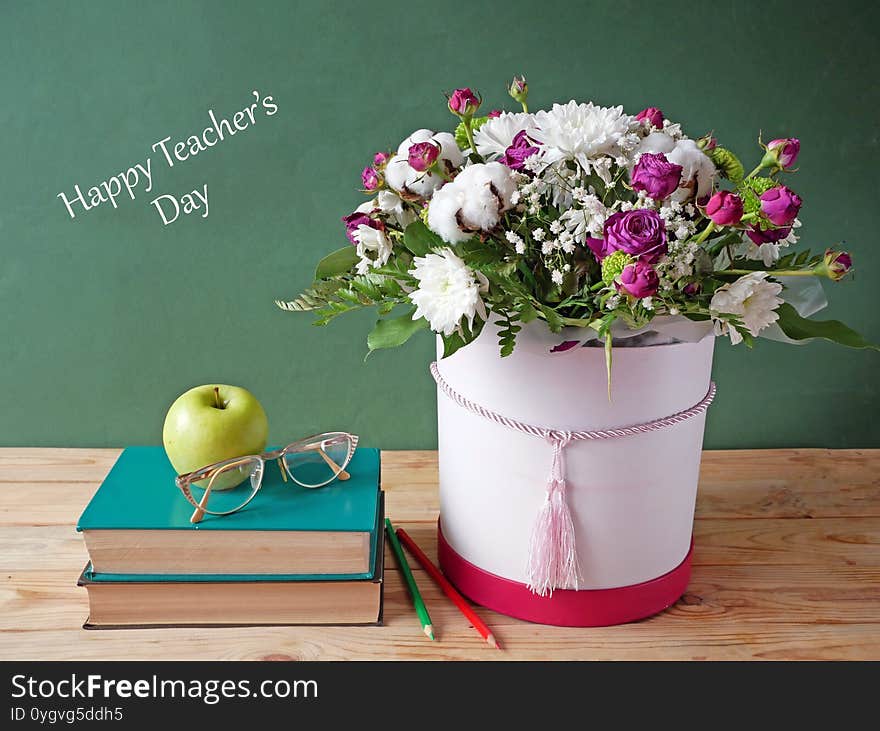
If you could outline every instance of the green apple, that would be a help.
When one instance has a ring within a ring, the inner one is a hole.
[[[178,474],[184,474],[216,462],[240,456],[258,454],[265,450],[268,436],[268,422],[264,409],[254,395],[244,388],[226,385],[204,385],[190,389],[175,400],[166,416],[163,429],[163,442],[168,458]],[[242,482],[248,476],[237,471],[215,482],[214,489],[228,489]]]

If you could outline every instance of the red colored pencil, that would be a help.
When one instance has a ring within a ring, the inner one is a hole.
[[[491,647],[501,650],[502,648],[490,630],[474,611],[462,596],[453,586],[407,533],[403,528],[397,528],[396,533],[400,540],[413,555],[430,576],[438,583],[443,591],[452,601]]]

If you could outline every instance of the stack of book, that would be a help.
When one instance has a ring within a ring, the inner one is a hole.
[[[277,464],[267,464],[263,485],[247,507],[227,516],[206,515],[199,525],[189,523],[193,508],[175,485],[175,473],[161,447],[132,447],[125,449],[80,518],[77,528],[83,534],[90,559],[78,581],[88,592],[90,612],[85,628],[286,624],[379,624],[382,616],[384,532],[384,501],[380,486],[380,457],[377,449],[358,448],[347,469],[352,478],[313,490],[282,480]]]

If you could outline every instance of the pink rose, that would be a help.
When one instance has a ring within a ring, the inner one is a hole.
[[[391,154],[384,152],[376,152],[373,159],[374,166],[377,168],[381,168],[386,165],[391,156]]]
[[[489,112],[487,116],[490,119],[499,117],[501,114],[501,110],[496,109]]]
[[[774,229],[765,229],[755,225],[751,225],[746,231],[747,236],[757,245],[761,245],[765,243],[774,243],[786,238],[791,231],[791,227],[786,227]]]
[[[775,165],[783,169],[790,169],[795,163],[799,154],[800,146],[799,138],[781,138],[770,141],[767,146],[767,153],[775,156]]]
[[[744,212],[743,200],[737,195],[728,191],[717,191],[710,199],[706,205],[705,211],[708,218],[717,225],[724,226],[736,226],[740,221]]]
[[[624,267],[618,278],[618,289],[624,291],[628,294],[639,299],[651,296],[657,292],[659,285],[659,278],[654,268],[645,261],[640,260]]]
[[[409,147],[408,156],[408,163],[415,171],[422,172],[428,171],[435,164],[440,153],[440,146],[431,142],[427,141],[423,142],[415,143]]]
[[[461,117],[468,118],[472,117],[481,104],[481,100],[471,89],[467,88],[456,89],[449,98],[448,102],[448,106],[451,112]]]
[[[802,203],[801,198],[785,186],[777,186],[766,191],[760,197],[762,213],[776,226],[789,226],[797,216]]]
[[[635,119],[639,121],[648,121],[654,128],[662,129],[665,117],[661,111],[655,107],[648,107],[639,112],[636,116]]]
[[[646,153],[641,155],[632,172],[631,183],[633,189],[644,191],[654,200],[663,200],[674,192],[679,186],[683,169],[681,165],[670,163],[663,153]]]
[[[381,187],[382,181],[377,171],[372,167],[365,167],[361,175],[364,189],[368,191],[373,191]]]

